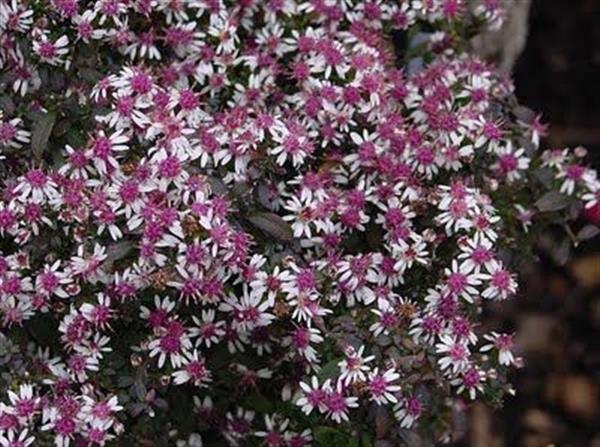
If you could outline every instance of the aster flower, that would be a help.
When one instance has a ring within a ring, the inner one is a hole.
[[[375,336],[382,334],[388,335],[392,329],[396,327],[400,320],[399,319],[395,309],[389,301],[385,300],[378,300],[378,309],[371,309],[371,312],[375,314],[378,318],[376,322],[371,325],[369,329],[373,334]]]
[[[250,295],[246,288],[244,294],[241,299],[231,296],[226,299],[219,307],[220,311],[231,312],[234,319],[233,328],[246,332],[256,327],[265,326],[269,325],[276,316],[266,311],[271,307],[267,301],[263,301],[261,296]]]
[[[496,260],[492,242],[484,237],[477,235],[475,237],[466,239],[462,245],[461,243],[461,253],[457,256],[457,260],[460,260],[466,271],[473,271],[480,272],[484,268],[488,271]]]
[[[22,128],[24,122],[19,118],[13,118],[8,120],[4,120],[1,111],[0,114],[0,147],[9,148],[20,148],[24,145],[29,143],[31,135],[30,132]]]
[[[216,313],[212,308],[207,310],[202,310],[202,320],[193,315],[192,318],[197,327],[192,327],[190,330],[190,336],[193,338],[197,337],[196,342],[196,346],[203,345],[209,348],[214,344],[218,344],[225,334],[223,327],[226,323],[223,321],[215,321]]]
[[[29,170],[20,180],[15,189],[14,192],[18,194],[18,200],[23,203],[27,203],[30,199],[34,204],[39,204],[54,199],[58,194],[56,183],[44,172],[40,169],[34,169]]]
[[[178,320],[170,320],[161,330],[159,336],[151,341],[148,345],[149,353],[150,357],[158,357],[158,367],[162,368],[168,358],[172,367],[176,368],[180,366],[184,363],[187,352],[193,347],[185,327]]]
[[[497,163],[493,165],[493,169],[496,169],[500,175],[504,176],[508,182],[512,182],[521,178],[521,174],[520,171],[525,171],[529,166],[530,159],[524,155],[524,148],[513,149],[511,141],[508,141],[506,145],[498,147],[495,152],[498,158]]]
[[[334,389],[332,383],[326,382],[323,385],[326,391],[325,403],[326,413],[329,418],[338,423],[342,423],[342,421],[348,422],[349,418],[348,414],[350,409],[358,407],[358,398],[353,396],[347,396],[344,391],[344,387],[339,379]]]
[[[236,444],[252,434],[252,424],[255,417],[255,412],[250,410],[246,410],[239,406],[234,414],[229,411],[226,415],[226,430],[224,434],[227,439],[233,444]]]
[[[458,372],[464,371],[470,364],[470,350],[464,342],[460,342],[456,339],[447,335],[442,335],[439,337],[440,343],[436,344],[436,354],[442,354],[443,356],[439,358],[438,363],[442,371],[449,369],[455,374]]]
[[[379,405],[384,405],[390,403],[397,403],[398,401],[394,393],[401,391],[401,386],[392,384],[401,376],[392,368],[388,369],[384,372],[380,373],[378,368],[376,368],[369,373],[367,382],[371,400],[375,401]]]
[[[311,345],[311,343],[320,343],[324,341],[324,339],[321,335],[320,331],[317,328],[297,326],[293,331],[288,341],[284,341],[285,345],[291,345],[301,353],[307,360],[307,361],[313,363],[318,361],[317,352]]]
[[[495,261],[488,267],[488,273],[482,275],[483,279],[488,281],[488,286],[482,293],[482,297],[490,299],[505,299],[516,293],[517,287],[516,281],[511,273],[505,269],[499,261]]]
[[[190,382],[196,386],[201,387],[207,387],[208,383],[212,381],[211,376],[211,372],[206,367],[204,359],[200,358],[197,350],[194,350],[189,354],[182,360],[182,369],[178,370],[173,373],[174,383],[178,385],[188,382]]]
[[[410,397],[403,398],[399,403],[395,405],[394,410],[396,419],[400,421],[401,427],[406,428],[411,428],[414,424],[416,420],[420,417],[423,410],[423,405],[417,397],[413,396],[408,396]]]
[[[18,419],[24,422],[31,420],[34,414],[38,412],[39,397],[34,394],[34,387],[30,384],[23,384],[19,386],[18,392],[8,390],[7,394],[11,404],[14,408],[13,412]]]
[[[30,445],[32,445],[36,438],[33,436],[29,436],[29,430],[26,428],[19,432],[11,430],[9,430],[2,434],[0,434],[0,445],[3,447],[27,447]]]
[[[468,263],[464,263],[459,265],[457,261],[453,260],[450,269],[446,269],[445,272],[447,278],[445,287],[448,292],[454,295],[459,296],[468,302],[473,302],[473,298],[478,295],[478,291],[477,286],[481,286],[482,280],[486,277],[472,269],[472,264]]]
[[[310,385],[304,382],[299,382],[299,386],[303,393],[300,398],[296,401],[296,405],[299,406],[306,415],[310,415],[315,408],[322,412],[326,411],[326,407],[325,402],[327,395],[325,388],[325,385],[320,385],[316,376],[312,376],[311,379]]]
[[[0,28],[6,31],[10,30],[23,33],[29,30],[33,22],[33,10],[24,8],[27,6],[22,4],[17,0],[12,0],[9,2],[3,2],[0,6]]]
[[[54,41],[50,41],[46,34],[41,34],[39,40],[35,40],[33,43],[33,51],[40,57],[41,61],[53,65],[59,65],[65,62],[64,58],[69,52],[68,46],[69,42],[67,35],[63,35]]]
[[[514,349],[512,335],[508,334],[500,334],[496,332],[492,332],[489,334],[485,334],[483,338],[490,342],[480,348],[480,352],[488,352],[494,350],[496,350],[498,354],[498,361],[500,365],[509,366],[513,364],[517,364],[519,359],[515,357],[512,351]]]
[[[255,432],[255,437],[264,438],[264,444],[269,447],[277,447],[285,445],[286,441],[287,429],[290,423],[290,419],[282,419],[278,414],[265,415],[264,419],[265,423],[265,431],[262,430]]]
[[[61,298],[68,298],[69,296],[66,290],[66,286],[70,284],[72,280],[68,271],[60,271],[61,262],[59,260],[50,265],[46,265],[42,271],[38,275],[35,282],[36,288],[39,292],[47,296],[55,295]]]
[[[347,386],[352,383],[359,381],[365,381],[368,373],[371,369],[368,364],[375,359],[374,355],[363,357],[365,347],[361,346],[357,351],[352,347],[348,347],[345,352],[346,358],[338,363],[340,371],[339,381]]]
[[[284,126],[278,128],[274,128],[275,132],[273,136],[273,141],[278,144],[270,151],[270,154],[276,157],[276,163],[279,165],[284,165],[289,158],[294,166],[298,166],[303,163],[306,157],[310,155],[314,149],[314,148],[308,137],[299,132],[293,132]]]
[[[510,336],[489,332],[479,346],[481,299],[506,299],[517,290],[516,280],[497,255],[508,239],[520,242],[521,226],[535,234],[549,220],[537,201],[549,191],[594,207],[600,187],[595,171],[584,166],[584,148],[538,153],[519,145],[529,139],[536,147],[545,130],[538,120],[517,120],[510,79],[468,53],[462,39],[485,23],[496,27],[503,16],[497,0],[486,0],[468,8],[464,0],[225,2],[221,0],[49,1],[47,9],[18,0],[0,0],[0,76],[6,81],[0,123],[3,188],[0,203],[0,313],[10,385],[0,400],[0,445],[24,445],[38,442],[107,444],[125,442],[133,424],[151,417],[168,425],[171,416],[163,409],[172,387],[200,388],[202,396],[190,396],[200,421],[231,445],[307,446],[314,438],[306,423],[327,427],[357,420],[352,408],[379,406],[378,412],[394,412],[400,426],[425,432],[441,405],[463,396],[477,400],[486,385],[494,395],[513,391],[505,381],[508,367],[521,364],[512,352]],[[16,349],[27,321],[41,316],[51,333],[57,326],[55,358],[46,350]],[[411,61],[401,68],[389,45],[399,29],[409,37]],[[411,353],[401,357],[404,369],[430,355],[435,368],[427,374],[401,375],[395,348]],[[263,410],[293,401],[310,420]],[[239,392],[259,396],[232,408],[230,397]],[[130,391],[137,395],[125,416],[119,396]],[[195,433],[172,442],[199,445],[203,440]],[[529,183],[533,167],[543,170],[543,182]],[[567,209],[551,212],[566,218]]]
[[[460,377],[452,380],[452,384],[458,386],[457,393],[460,394],[466,391],[470,399],[473,401],[478,393],[483,393],[483,386],[486,379],[486,374],[476,366],[472,366],[461,373]]]

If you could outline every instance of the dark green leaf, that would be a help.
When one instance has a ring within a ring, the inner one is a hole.
[[[321,382],[329,378],[332,378],[336,373],[338,369],[338,363],[343,359],[337,358],[330,361],[323,366],[318,375]]]
[[[112,245],[108,248],[105,263],[110,264],[125,257],[133,250],[134,246],[133,242],[124,240]]]
[[[565,265],[569,258],[571,253],[571,248],[572,242],[569,238],[565,238],[554,250],[552,253],[555,262],[560,266]]]
[[[571,203],[571,199],[563,194],[562,194],[557,191],[553,190],[543,195],[540,199],[535,202],[535,206],[541,211],[544,212],[557,211],[565,208]]]
[[[536,115],[534,111],[531,109],[521,105],[519,105],[513,109],[513,113],[516,118],[523,122],[528,123],[529,123],[534,120]]]
[[[79,76],[83,79],[87,81],[95,83],[102,78],[102,73],[94,69],[90,68],[83,67],[79,69]]]
[[[33,126],[31,141],[31,145],[34,156],[39,159],[42,155],[46,147],[56,120],[56,114],[53,112],[49,112],[37,119]]]
[[[117,385],[120,388],[126,388],[130,386],[134,383],[134,379],[130,376],[122,376],[118,378]]]
[[[281,241],[291,241],[293,238],[293,232],[290,225],[278,215],[270,212],[258,212],[248,217],[248,220],[255,226],[269,235]]]
[[[2,95],[1,97],[0,95],[0,110],[2,110],[6,113],[10,115],[14,113],[15,109],[15,107],[14,103],[10,97],[6,95]]]
[[[592,238],[600,234],[600,228],[594,225],[585,225],[577,234],[577,240],[580,241],[584,241]]]
[[[208,179],[210,185],[213,193],[217,194],[218,195],[227,195],[229,191],[227,187],[223,182],[222,180],[218,178],[213,176],[209,176]]]

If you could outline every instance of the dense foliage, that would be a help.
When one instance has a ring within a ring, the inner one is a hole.
[[[591,234],[586,227],[576,235],[567,223],[598,200],[596,172],[582,165],[583,149],[537,151],[546,127],[514,98],[511,81],[469,53],[469,40],[483,27],[500,27],[503,15],[498,1],[434,0],[393,1],[325,0],[0,0],[0,173],[3,183],[0,205],[0,390],[0,442],[3,446],[52,445],[236,445],[299,446],[312,445],[398,445],[420,436],[438,441],[448,439],[452,414],[462,402],[479,398],[496,405],[512,390],[505,374],[522,361],[512,350],[512,336],[483,327],[480,314],[487,301],[508,299],[518,290],[515,269],[529,254],[538,233],[551,224],[565,229],[572,240]]]

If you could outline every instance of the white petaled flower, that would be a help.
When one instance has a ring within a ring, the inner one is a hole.
[[[0,28],[4,31],[17,31],[21,33],[27,32],[30,28],[33,22],[34,11],[31,9],[25,9],[26,4],[21,3],[17,0],[11,0],[9,3],[8,1],[0,3]]]
[[[401,428],[411,428],[419,417],[420,417],[423,410],[423,406],[421,402],[417,397],[411,396],[402,399],[394,408],[394,414],[397,420],[399,420]]]
[[[482,285],[482,281],[485,277],[474,269],[472,263],[463,262],[462,264],[458,264],[457,260],[452,260],[451,268],[447,268],[444,272],[446,276],[445,287],[446,291],[452,295],[461,297],[467,302],[472,303],[474,298],[479,294],[478,286]]]
[[[299,382],[299,386],[301,390],[302,394],[296,401],[296,403],[306,415],[310,415],[315,408],[322,413],[326,411],[325,401],[327,393],[319,383],[317,376],[312,376],[311,379],[310,384],[303,382]]]
[[[261,430],[254,433],[255,437],[264,438],[267,445],[283,445],[289,424],[290,424],[290,420],[286,418],[284,419],[278,414],[264,415],[265,426],[265,430]]]
[[[367,374],[371,369],[368,364],[375,359],[374,355],[363,357],[365,347],[361,346],[357,351],[352,347],[348,347],[345,352],[346,358],[338,363],[340,371],[339,381],[347,386],[352,383],[359,381],[363,382],[366,380]]]
[[[46,296],[50,296],[55,295],[61,298],[69,298],[69,294],[67,290],[68,285],[72,283],[73,280],[68,270],[60,270],[61,265],[61,261],[58,260],[50,266],[46,265],[36,278],[35,286],[38,292]]]
[[[441,370],[444,371],[448,370],[455,374],[465,370],[470,364],[470,351],[467,345],[463,342],[459,341],[455,338],[447,335],[442,335],[439,337],[440,343],[436,344],[436,354],[444,355],[437,360]]]
[[[210,309],[206,310],[202,310],[202,320],[192,315],[192,319],[197,326],[190,329],[190,336],[193,338],[197,337],[196,342],[196,346],[204,345],[208,348],[215,344],[219,343],[225,334],[224,325],[225,327],[225,321],[215,321],[216,317],[216,313],[214,309]]]
[[[485,334],[483,338],[491,343],[484,345],[480,348],[480,352],[490,352],[488,351],[496,350],[498,354],[498,361],[500,365],[508,366],[519,363],[519,359],[515,357],[512,351],[514,348],[513,336],[509,334],[500,334],[496,332],[492,332],[489,334]]]
[[[302,133],[296,133],[291,131],[284,125],[274,128],[275,132],[273,136],[273,140],[277,145],[268,151],[270,154],[276,157],[276,163],[281,166],[285,164],[289,159],[294,167],[302,165],[306,157],[310,155],[314,149],[313,144],[308,137]]]
[[[235,329],[247,332],[257,327],[268,326],[275,319],[274,315],[268,312],[271,307],[268,301],[263,301],[261,296],[251,295],[245,286],[243,296],[239,299],[233,296],[226,298],[224,302],[219,306],[219,310],[226,312],[232,313],[234,319],[233,326]]]
[[[400,320],[394,307],[388,300],[378,300],[378,309],[371,309],[371,312],[377,316],[379,319],[368,328],[373,334],[376,337],[382,334],[388,335],[391,330],[399,324]]]
[[[68,37],[65,34],[54,41],[50,41],[46,34],[41,34],[38,40],[33,40],[33,50],[39,57],[42,61],[52,65],[58,65],[64,63],[64,57],[70,52],[68,47],[69,43]]]
[[[367,381],[371,400],[375,401],[379,405],[384,405],[390,403],[397,403],[398,401],[394,393],[401,391],[401,386],[392,384],[400,378],[400,374],[398,374],[394,368],[387,369],[384,373],[380,373],[378,368],[376,368],[369,373]]]
[[[517,290],[517,283],[514,277],[514,275],[504,268],[501,262],[496,260],[489,265],[487,273],[481,275],[482,279],[487,281],[488,286],[482,293],[483,298],[504,300],[515,294]]]
[[[587,168],[578,164],[567,164],[559,166],[558,174],[556,176],[557,179],[562,179],[562,183],[560,188],[560,192],[569,195],[573,195],[575,192],[577,187],[582,185],[595,183],[597,176],[596,171]]]
[[[128,151],[129,147],[127,144],[130,139],[121,131],[116,131],[108,136],[102,129],[95,136],[92,140],[86,156],[93,161],[94,165],[100,174],[107,174],[109,169],[117,169],[120,165],[116,158],[116,153]]]
[[[208,383],[212,381],[210,369],[208,370],[204,359],[199,357],[198,351],[194,350],[191,354],[187,354],[182,361],[182,369],[178,370],[173,373],[174,383],[178,385],[189,382],[198,387],[208,387]]]
[[[186,358],[186,354],[193,348],[186,328],[177,320],[170,320],[160,331],[160,335],[148,344],[149,354],[151,358],[158,356],[158,367],[162,368],[168,358],[172,367],[177,368],[182,365]]]
[[[307,426],[322,423],[348,431],[366,413],[394,412],[396,428],[385,434],[391,444],[401,443],[404,429],[426,431],[448,402],[510,393],[509,369],[521,366],[511,335],[481,330],[484,301],[509,299],[517,290],[517,277],[502,260],[517,240],[528,227],[542,227],[586,203],[585,219],[593,220],[600,200],[600,179],[586,164],[584,147],[536,153],[546,126],[526,110],[500,111],[515,96],[510,77],[465,51],[464,31],[491,22],[495,27],[503,16],[501,0],[367,0],[243,0],[0,0],[0,179],[0,346],[11,373],[0,409],[0,447],[124,444],[133,428],[114,389],[137,388],[137,402],[127,402],[135,419],[150,420],[173,398],[194,401],[191,419],[219,432],[224,444],[235,446],[300,447],[321,441]],[[56,340],[42,340],[57,356],[21,339],[37,322],[57,327]],[[403,63],[385,43],[405,35],[420,55]],[[213,436],[168,432],[170,445],[199,447]],[[296,419],[278,411],[290,403],[301,411]],[[568,196],[569,207],[555,206],[553,195]],[[419,368],[424,358],[435,371]],[[595,233],[587,226],[578,238]]]
[[[282,269],[277,264],[271,273],[261,270],[255,274],[254,280],[250,283],[253,293],[261,295],[267,293],[268,302],[272,305],[275,303],[275,299],[277,295],[281,290],[283,283],[289,281],[291,277],[290,272]]]
[[[7,120],[2,120],[2,112],[0,112],[0,148],[6,147],[11,148],[20,148],[24,145],[30,143],[31,134],[30,132],[22,128],[23,122],[22,118],[14,118]]]
[[[34,386],[31,384],[23,384],[19,386],[18,393],[8,389],[7,393],[10,403],[16,411],[16,415],[21,422],[23,423],[31,420],[35,413],[39,412],[38,405],[40,398],[34,394]],[[15,412],[11,410],[9,414]]]
[[[289,339],[284,340],[284,345],[289,345],[293,347],[305,357],[308,362],[313,363],[318,361],[317,350],[310,344],[317,344],[325,341],[320,332],[317,328],[298,326],[293,331]]]
[[[346,391],[341,380],[338,380],[335,387],[333,387],[330,381],[325,382],[323,386],[326,392],[325,403],[326,413],[329,418],[338,423],[349,422],[349,414],[350,409],[359,407],[358,397],[346,395]]]
[[[495,150],[498,160],[492,167],[494,169],[510,183],[520,179],[522,176],[522,172],[528,169],[530,161],[530,158],[524,155],[525,151],[523,148],[513,149],[512,142],[508,141],[505,146],[500,146]]]
[[[26,428],[21,431],[12,430],[8,430],[3,433],[0,433],[0,446],[5,447],[27,447],[33,444],[36,438],[34,436],[30,436],[29,430]]]
[[[294,196],[284,204],[284,208],[293,214],[286,215],[282,218],[286,221],[290,221],[294,237],[299,238],[303,237],[310,238],[312,237],[312,228],[316,224],[314,219],[315,215],[314,205],[307,200],[303,201]]]
[[[40,204],[55,199],[58,195],[57,186],[50,176],[40,169],[31,169],[22,177],[14,190],[15,193],[18,193],[18,199],[24,203],[29,199],[36,204]]]
[[[457,260],[460,260],[466,271],[471,271],[480,272],[483,268],[488,269],[492,266],[493,262],[496,260],[495,255],[494,246],[492,242],[486,238],[477,234],[472,238],[468,238],[460,245],[461,253],[457,256]]]
[[[459,395],[466,391],[470,399],[475,400],[477,393],[483,393],[483,388],[486,377],[486,373],[476,366],[472,366],[461,372],[459,376],[451,381],[451,384],[458,387],[456,391]]]

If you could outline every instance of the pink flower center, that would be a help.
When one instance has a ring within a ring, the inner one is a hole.
[[[26,174],[26,178],[29,184],[35,188],[42,188],[46,184],[47,178],[43,171],[35,169],[30,171]]]
[[[492,285],[497,288],[501,290],[507,290],[510,288],[511,280],[510,274],[506,270],[501,270],[493,273],[491,281]]]
[[[375,396],[380,396],[384,394],[387,388],[388,383],[384,377],[379,374],[371,379],[369,386],[371,393]]]
[[[453,293],[461,293],[465,288],[468,283],[467,278],[463,273],[454,272],[449,275],[447,282],[448,286]]]
[[[76,426],[75,421],[70,418],[64,417],[58,420],[57,420],[55,424],[54,429],[57,433],[64,436],[68,436],[72,434],[75,430]]]
[[[39,53],[41,57],[47,59],[51,59],[55,56],[56,52],[57,49],[53,43],[49,42],[41,42],[39,46]]]
[[[164,335],[160,340],[160,348],[164,351],[168,353],[174,353],[179,351],[181,346],[181,342],[178,336],[170,335]]]

